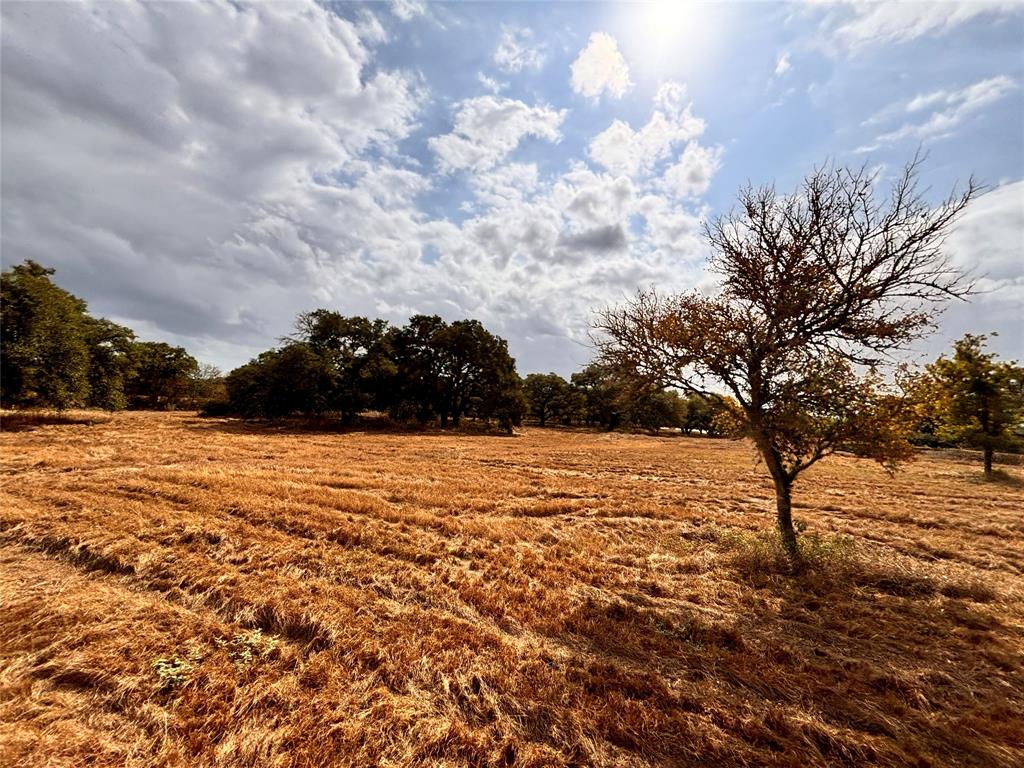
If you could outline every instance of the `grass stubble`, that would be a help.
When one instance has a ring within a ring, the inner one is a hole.
[[[790,576],[770,535],[773,501],[767,477],[743,442],[529,429],[514,437],[360,432],[322,433],[173,414],[127,413],[97,422],[54,424],[0,434],[0,764],[14,766],[834,766],[1011,766],[1024,764],[1024,494],[1017,467],[996,483],[979,483],[977,465],[929,454],[892,478],[867,461],[834,456],[803,476],[796,499],[812,566],[803,576]]]

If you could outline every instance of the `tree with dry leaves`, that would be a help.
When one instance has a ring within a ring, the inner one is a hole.
[[[932,328],[942,300],[968,296],[971,284],[942,251],[944,236],[979,189],[973,180],[937,205],[930,205],[918,181],[922,158],[918,155],[904,168],[887,195],[879,192],[876,176],[865,168],[822,167],[809,174],[793,194],[780,194],[773,186],[742,188],[737,209],[704,225],[712,251],[711,269],[720,279],[718,292],[712,297],[695,292],[668,296],[642,289],[631,302],[601,312],[595,325],[597,345],[604,361],[643,379],[716,398],[729,409],[736,429],[752,440],[774,483],[778,527],[784,548],[795,567],[802,562],[791,513],[793,484],[803,471],[840,448],[870,456],[889,468],[909,456],[900,398],[887,390],[879,371],[900,350]]]

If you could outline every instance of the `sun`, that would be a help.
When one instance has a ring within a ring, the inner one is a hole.
[[[630,61],[647,74],[657,77],[679,76],[681,70],[690,70],[704,63],[711,49],[719,27],[718,18],[720,9],[713,4],[706,3],[664,0],[654,0],[650,2],[627,3],[619,6],[615,25],[620,31],[623,47],[627,49]]]

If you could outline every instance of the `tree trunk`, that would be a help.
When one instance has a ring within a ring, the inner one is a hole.
[[[994,449],[990,446],[986,446],[984,449],[984,475],[989,478],[993,475],[993,461]]]
[[[773,481],[776,494],[777,526],[783,548],[792,566],[799,571],[803,564],[791,515],[791,492],[793,480],[786,472],[777,453],[766,436],[757,434],[755,441]]]
[[[791,483],[784,480],[775,480],[777,516],[777,525],[783,547],[791,563],[798,566],[802,561],[801,555],[798,547],[796,533],[793,524],[791,512]]]

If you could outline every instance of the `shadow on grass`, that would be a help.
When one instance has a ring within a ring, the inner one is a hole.
[[[13,432],[26,431],[54,425],[84,425],[89,426],[109,422],[111,418],[104,414],[83,412],[59,411],[8,411],[0,414],[0,432]]]
[[[983,472],[979,472],[966,477],[967,481],[976,485],[987,486],[1000,486],[1010,488],[1020,489],[1024,488],[1024,477],[1018,471],[1017,473],[1002,469],[994,469],[990,476],[985,476]]]
[[[715,609],[715,596],[702,597],[695,582],[692,606],[677,600],[589,601],[565,618],[565,633],[606,663],[609,684],[630,699],[641,699],[660,710],[657,721],[668,725],[683,712],[699,712],[747,749],[760,754],[801,755],[805,764],[838,765],[954,764],[969,766],[1005,765],[1024,748],[1024,725],[1015,714],[1024,708],[1024,689],[1011,681],[1021,679],[1020,632],[1002,622],[987,605],[1000,596],[986,585],[946,583],[926,572],[913,572],[854,550],[846,540],[824,540],[808,547],[809,568],[795,576],[770,547],[759,542],[724,540],[721,577],[738,584],[740,613],[731,618]],[[650,733],[651,739],[670,738],[667,734]],[[665,681],[675,681],[667,693]]]
[[[351,434],[408,435],[442,437],[461,436],[514,438],[519,435],[500,429],[496,424],[480,422],[464,422],[457,427],[442,428],[438,426],[396,422],[384,417],[379,418],[362,416],[350,423],[344,423],[335,418],[303,418],[293,417],[271,420],[251,420],[239,418],[209,417],[198,416],[184,423],[187,428],[201,430],[214,430],[235,434],[270,436],[312,434]]]

